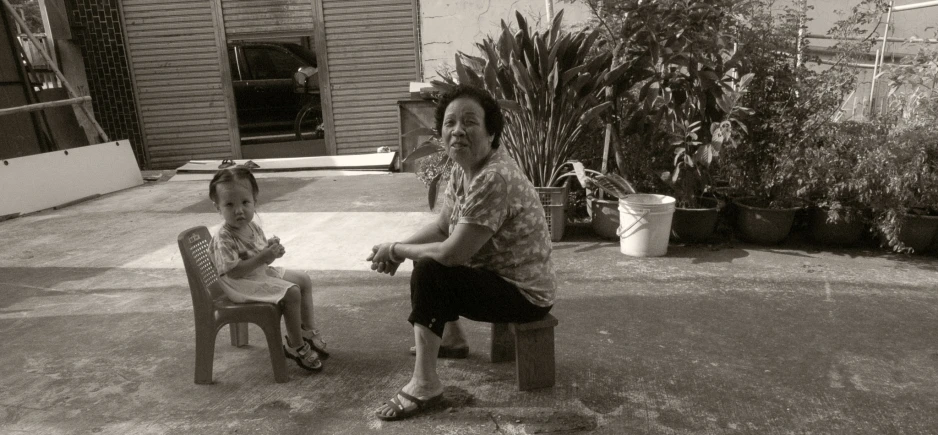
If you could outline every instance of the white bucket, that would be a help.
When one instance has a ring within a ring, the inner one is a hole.
[[[675,198],[666,195],[648,194],[631,194],[619,199],[620,224],[616,234],[620,236],[620,249],[623,254],[632,256],[645,257],[662,256],[666,254],[670,235],[672,219],[675,208]]]

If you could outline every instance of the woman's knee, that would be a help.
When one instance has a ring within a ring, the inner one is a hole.
[[[412,273],[412,283],[416,280],[419,281],[433,280],[440,276],[443,270],[448,267],[432,259],[420,259],[422,260],[415,261]]]

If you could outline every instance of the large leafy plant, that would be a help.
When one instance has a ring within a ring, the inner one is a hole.
[[[603,101],[603,91],[611,57],[608,53],[593,55],[593,46],[598,36],[597,32],[582,30],[570,32],[562,30],[562,10],[543,33],[533,31],[521,14],[516,14],[518,30],[514,32],[503,20],[501,33],[495,37],[489,36],[477,45],[481,55],[473,56],[461,52],[456,55],[456,79],[461,83],[482,87],[501,100],[515,101],[519,107],[506,113],[506,123],[501,139],[502,145],[536,187],[552,187],[564,172],[564,164],[573,157],[577,149],[577,143],[598,115],[610,105]],[[444,77],[444,82],[436,85],[455,85],[455,80]]]
[[[890,133],[888,141],[872,148],[867,154],[861,156],[857,169],[858,176],[868,180],[869,188],[862,191],[860,197],[863,202],[870,205],[875,213],[874,223],[893,249],[902,252],[911,250],[899,239],[906,214],[938,215],[938,139],[938,125],[915,125],[896,129]]]
[[[754,78],[742,103],[757,110],[747,121],[748,133],[736,148],[727,151],[721,175],[741,194],[761,197],[771,204],[784,202],[805,192],[804,186],[799,184],[799,173],[805,169],[799,158],[811,153],[810,149],[840,117],[843,98],[856,89],[856,68],[852,65],[876,42],[868,30],[872,22],[880,17],[884,0],[862,0],[827,32],[837,42],[828,50],[832,55],[822,68],[815,67],[821,60],[809,55],[809,41],[804,38],[806,21],[801,11],[790,6],[778,8],[772,0],[745,1],[746,20],[739,21],[737,54],[741,59],[738,70],[742,73],[754,73]],[[816,158],[834,158],[833,153]],[[842,163],[850,166],[849,160]]]
[[[602,8],[590,0],[596,20],[605,31],[604,49],[615,58],[607,78],[610,94],[615,105],[614,116],[609,119],[615,137],[614,148],[618,172],[634,180],[642,191],[668,189],[684,205],[692,206],[710,184],[710,166],[722,146],[731,142],[733,130],[745,128],[735,114],[749,111],[739,104],[740,81],[734,71],[740,59],[732,53],[736,22],[735,0],[696,1],[680,0],[604,2]]]

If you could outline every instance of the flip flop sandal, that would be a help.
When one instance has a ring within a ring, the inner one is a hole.
[[[447,359],[464,359],[468,357],[469,353],[469,347],[452,347],[440,346],[437,357]],[[411,346],[410,351],[411,355],[416,355],[416,346]]]
[[[257,164],[251,160],[249,160],[243,164],[243,166],[249,169],[255,169],[260,168],[260,165]]]
[[[422,400],[412,396],[400,390],[389,400],[384,403],[393,411],[392,415],[386,415],[379,412],[381,410],[375,410],[375,415],[380,419],[386,421],[393,421],[405,419],[424,412],[432,407],[442,399],[443,393],[436,396]],[[397,397],[401,397],[410,401],[414,404],[414,408],[406,409]]]
[[[229,159],[223,159],[221,163],[218,167],[220,169],[229,168],[227,167],[235,166],[235,162],[233,160]]]

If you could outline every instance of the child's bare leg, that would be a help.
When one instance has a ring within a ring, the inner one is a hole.
[[[287,331],[288,345],[293,348],[303,345],[301,326],[301,293],[299,287],[293,285],[287,291],[283,299],[283,303],[284,307],[283,311]]]
[[[301,299],[301,313],[302,325],[305,329],[310,330],[315,329],[314,312],[312,293],[312,283],[310,277],[304,272],[293,270],[285,270],[284,279],[295,284],[299,287]]]

